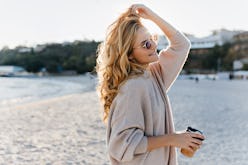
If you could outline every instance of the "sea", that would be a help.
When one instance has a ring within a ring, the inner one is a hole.
[[[80,93],[88,91],[94,89],[96,85],[94,79],[96,79],[94,76],[87,74],[86,75],[72,76],[60,76],[28,77],[0,77],[0,108],[4,108],[6,107],[13,106],[29,102],[46,99],[75,93]]]

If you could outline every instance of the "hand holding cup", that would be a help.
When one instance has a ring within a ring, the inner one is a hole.
[[[196,147],[191,147],[193,151],[193,152],[190,150],[182,148],[181,151],[182,154],[188,157],[193,157],[194,155],[194,154],[198,148]],[[204,134],[200,131],[194,128],[190,127],[188,127],[186,131],[186,132],[190,132],[197,133],[202,135]],[[205,139],[194,137],[193,138],[203,141]]]

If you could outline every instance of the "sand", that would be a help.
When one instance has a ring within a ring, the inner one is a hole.
[[[0,131],[0,164],[14,164],[33,165],[37,164],[54,165],[67,165],[71,164],[96,165],[96,164],[103,165],[108,163],[106,155],[105,138],[105,127],[100,118],[99,107],[96,92],[92,91],[81,94],[74,94],[26,104],[10,108],[0,109]]]
[[[78,94],[74,94],[43,100],[33,102],[6,108],[0,108],[0,165],[71,165],[109,165],[106,149],[105,138],[105,126],[101,120],[98,98],[96,92],[92,89],[90,91]],[[175,85],[169,93],[171,99],[175,122],[175,126],[177,130],[181,130],[188,125],[195,126],[203,131],[206,136],[202,149],[197,152],[193,158],[187,158],[179,154],[178,156],[180,165],[193,165],[197,164],[204,165],[246,165],[248,160],[248,143],[247,139],[248,129],[247,114],[248,116],[247,106],[248,88],[247,81],[236,81],[232,82],[224,81],[218,81],[214,82],[206,81],[202,81],[196,85],[193,81],[177,81]]]

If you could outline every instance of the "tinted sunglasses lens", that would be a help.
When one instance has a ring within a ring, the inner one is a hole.
[[[150,49],[151,47],[151,42],[150,41],[146,41],[145,43],[145,47],[146,49]]]

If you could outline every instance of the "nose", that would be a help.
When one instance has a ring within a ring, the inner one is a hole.
[[[151,41],[152,45],[151,49],[153,50],[157,49],[157,43],[153,40],[151,40],[152,42]]]

